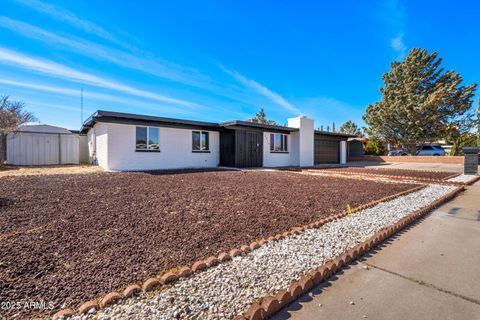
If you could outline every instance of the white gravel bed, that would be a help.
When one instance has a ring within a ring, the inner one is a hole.
[[[478,176],[476,175],[468,175],[462,174],[458,176],[447,180],[447,181],[452,182],[457,182],[466,183],[472,180]]]
[[[103,310],[95,314],[72,317],[76,319],[150,319],[230,319],[243,312],[253,300],[287,287],[292,280],[321,265],[361,242],[383,227],[389,226],[408,214],[425,206],[452,191],[456,187],[432,184],[418,191],[375,206],[324,225],[317,229],[310,229],[300,234],[287,237],[279,241],[267,243],[259,249],[186,278],[182,278],[167,288],[152,295],[143,295]]]

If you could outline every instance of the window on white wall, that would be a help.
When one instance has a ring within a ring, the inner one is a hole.
[[[195,152],[202,151],[209,151],[209,132],[205,131],[192,131],[192,151],[197,151]]]
[[[136,151],[159,151],[159,128],[153,127],[143,127],[138,126],[136,129]]]
[[[288,152],[288,136],[287,134],[275,133],[271,133],[270,136],[270,151],[273,152]]]

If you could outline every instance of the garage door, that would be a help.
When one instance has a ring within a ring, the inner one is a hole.
[[[326,139],[322,137],[315,136],[314,145],[314,164],[318,164],[339,163],[339,153],[340,145],[339,141],[335,141]]]

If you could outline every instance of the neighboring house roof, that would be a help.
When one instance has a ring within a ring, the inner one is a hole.
[[[71,134],[73,133],[69,130],[65,128],[48,125],[24,125],[19,127],[17,131],[20,132],[38,133],[59,134]]]
[[[147,125],[155,125],[179,127],[193,128],[218,131],[223,128],[244,127],[248,127],[275,131],[288,132],[297,131],[299,129],[282,126],[263,124],[252,122],[236,120],[220,123],[215,123],[180,119],[125,113],[108,111],[98,110],[85,121],[79,133],[85,133],[94,126],[96,122],[104,122],[128,124]]]

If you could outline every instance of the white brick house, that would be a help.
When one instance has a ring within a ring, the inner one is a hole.
[[[237,120],[223,123],[213,123],[104,111],[99,110],[84,122],[81,132],[87,134],[90,162],[97,164],[107,170],[121,171],[136,170],[156,170],[190,168],[212,168],[220,166],[243,167],[264,167],[311,166],[318,163],[339,163],[346,160],[346,143],[341,142],[348,140],[349,135],[314,131],[314,121],[304,116],[288,119],[288,126],[277,126]]]

